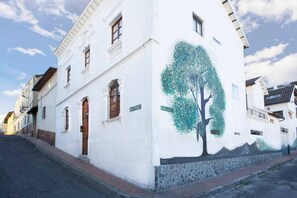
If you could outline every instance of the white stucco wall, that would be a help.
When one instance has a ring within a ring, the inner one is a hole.
[[[57,77],[57,73],[55,73],[46,83],[41,89],[38,93],[38,103],[37,124],[37,129],[44,130],[42,131],[55,132],[56,130],[56,97]],[[44,120],[42,117],[42,108],[46,106],[46,116]]]
[[[174,1],[164,0],[157,3],[155,12],[154,37],[157,41],[156,47],[157,51],[154,55],[154,62],[153,96],[154,100],[153,105],[153,115],[155,124],[154,135],[157,141],[154,141],[155,151],[154,165],[159,165],[160,158],[183,157],[189,157],[200,156],[202,152],[202,141],[197,142],[195,130],[190,134],[181,135],[175,128],[170,113],[159,110],[161,105],[171,107],[172,101],[162,92],[160,76],[166,65],[171,63],[175,44],[179,41],[185,41],[195,45],[200,45],[205,48],[220,78],[226,97],[226,109],[224,114],[225,122],[225,131],[223,136],[218,138],[210,134],[210,128],[208,128],[208,153],[214,154],[224,147],[229,149],[233,149],[244,144],[247,136],[246,132],[245,109],[246,105],[245,92],[243,49],[242,43],[237,34],[227,14],[220,1],[203,1],[199,2],[192,0],[187,1],[187,4],[180,0]],[[193,13],[203,20],[203,37],[193,31]],[[239,90],[239,100],[233,98],[232,93],[232,84],[238,86]],[[235,131],[241,134],[236,136]],[[220,42],[221,44],[217,43],[214,38]]]
[[[77,38],[59,59],[56,120],[56,146],[74,156],[78,157],[82,152],[82,135],[80,131],[82,110],[82,100],[87,97],[89,101],[89,139],[88,156],[90,163],[115,175],[144,187],[154,188],[153,167],[151,160],[151,116],[150,112],[151,106],[151,97],[150,93],[151,81],[151,42],[148,37],[149,25],[150,1],[128,0],[130,1],[105,1],[99,10],[81,32]],[[119,79],[121,90],[121,109],[120,118],[116,120],[107,120],[107,105],[108,85],[115,79]],[[116,44],[111,47],[110,40],[111,23],[121,14],[123,18],[123,35],[121,41],[122,48],[119,54],[110,58],[109,52]],[[83,49],[90,45],[91,61],[89,68],[84,69],[84,58]],[[66,107],[69,107],[70,127],[68,131],[64,131],[64,119],[63,112]],[[71,82],[66,85],[66,70],[71,64]],[[128,108],[141,104],[141,109],[131,113]]]
[[[171,62],[174,45],[179,41],[183,40],[196,45],[201,45],[207,50],[220,78],[226,97],[226,105],[225,118],[226,126],[224,135],[219,139],[208,134],[208,153],[215,153],[225,146],[229,149],[233,149],[244,144],[247,138],[245,116],[245,98],[243,46],[221,2],[204,0],[200,2],[189,0],[186,5],[182,0],[173,1],[165,0],[136,0],[110,1],[106,0],[99,6],[98,10],[84,26],[76,37],[62,54],[58,56],[58,64],[56,114],[56,146],[70,154],[77,157],[82,153],[82,136],[80,129],[82,122],[82,100],[87,97],[89,101],[89,139],[88,156],[90,163],[115,175],[144,187],[154,188],[154,166],[160,165],[160,158],[196,156],[200,156],[202,144],[196,140],[196,134],[180,135],[174,128],[170,114],[160,110],[160,106],[171,106],[171,101],[162,93],[161,82],[161,74],[166,65]],[[107,120],[107,102],[108,86],[111,81],[119,78],[121,97],[121,113],[117,120]],[[123,34],[121,42],[111,46],[111,26],[120,14],[123,18]],[[204,21],[204,37],[197,35],[192,28],[193,12]],[[84,51],[89,45],[91,53],[90,64],[88,68],[84,69]],[[67,106],[69,110],[70,120],[70,127],[68,131],[64,131],[64,111]],[[239,100],[232,98],[232,84],[239,86]],[[71,66],[71,81],[66,84],[66,69]],[[130,112],[129,108],[141,104],[141,110]],[[222,43],[214,42],[214,38]],[[112,56],[111,52],[118,54]],[[238,131],[240,135],[233,134]]]
[[[293,143],[296,138],[297,119],[296,118],[296,106],[293,101],[294,101],[294,95],[292,94],[291,100],[289,103],[285,103],[267,106],[265,107],[268,109],[273,112],[278,111],[283,111],[284,120],[280,122],[280,127],[283,127],[289,130],[288,133],[289,134],[282,134],[283,143],[284,145],[291,144]],[[292,114],[292,118],[289,117],[289,112],[293,113]]]

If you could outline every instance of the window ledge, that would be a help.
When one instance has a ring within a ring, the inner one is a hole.
[[[123,117],[121,116],[117,116],[117,117],[104,120],[103,123],[106,128],[106,125],[109,123],[119,121],[122,125],[123,123]]]
[[[70,83],[68,82],[64,87],[65,89],[69,87],[70,87]]]
[[[111,59],[121,53],[122,49],[122,42],[123,41],[119,40],[117,41],[111,45],[112,46],[108,49],[109,59]]]
[[[83,69],[81,73],[84,74],[85,74],[89,71],[90,67],[90,64],[88,65]]]

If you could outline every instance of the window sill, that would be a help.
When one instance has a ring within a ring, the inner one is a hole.
[[[122,125],[123,123],[123,117],[121,116],[116,116],[118,117],[108,119],[103,121],[104,126],[107,127],[105,126],[109,123],[119,121]]]
[[[66,89],[69,87],[70,87],[70,83],[69,82],[63,87]]]
[[[65,131],[61,131],[61,133],[68,133],[70,131],[66,130]]]
[[[117,40],[116,42],[112,44],[108,50],[109,59],[111,59],[115,57],[116,56],[121,53],[122,49],[122,42],[121,40]]]
[[[86,66],[81,72],[82,74],[86,74],[89,70],[90,68],[90,64]]]

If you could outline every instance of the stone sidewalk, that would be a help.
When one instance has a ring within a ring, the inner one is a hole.
[[[261,172],[266,171],[275,166],[278,166],[289,161],[293,158],[297,157],[297,152],[292,152],[290,156],[284,156],[252,166],[236,170],[214,178],[206,179],[199,182],[183,186],[177,187],[161,192],[155,192],[141,188],[133,184],[112,175],[92,165],[85,163],[74,157],[38,139],[26,136],[21,136],[36,146],[36,148],[49,157],[81,176],[82,176],[88,180],[93,181],[110,191],[114,192],[120,197],[156,197],[160,198],[180,197],[191,197],[210,196],[234,185],[242,180],[257,174]]]

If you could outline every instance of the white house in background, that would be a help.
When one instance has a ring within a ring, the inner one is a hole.
[[[43,75],[35,85],[32,90],[38,92],[38,103],[37,101],[38,106],[37,108],[38,110],[36,118],[37,120],[37,137],[49,143],[54,145],[55,143],[56,117],[56,105],[57,73],[57,69],[52,67],[50,67]]]
[[[206,125],[208,154],[214,154],[224,147],[234,149],[246,143],[251,134],[246,131],[244,60],[243,50],[248,47],[248,43],[229,1],[221,0],[182,1],[162,0],[91,0],[77,21],[56,50],[55,54],[58,59],[56,115],[56,146],[71,155],[89,160],[90,163],[115,175],[143,187],[155,189],[155,167],[160,166],[160,158],[185,157],[197,157],[203,153],[203,137],[196,134],[194,127],[203,126],[196,123],[188,127],[184,133],[179,132],[172,116],[174,111],[171,96],[164,94],[164,84],[160,82],[171,75],[162,75],[166,69],[166,65],[172,64],[175,57],[177,61],[188,61],[181,57],[179,53],[187,53],[190,48],[197,56],[204,55],[198,59],[194,59],[210,69],[211,75],[202,79],[215,80],[216,84],[211,84],[208,80],[208,86],[218,91],[211,95],[210,91],[205,91],[205,104],[205,117],[215,113],[217,123]],[[223,98],[212,108],[219,109],[219,113],[208,110],[217,97]],[[184,101],[194,101],[188,89],[188,95],[184,95]],[[191,113],[191,123],[197,121]],[[199,63],[196,68],[203,69]],[[195,94],[199,94],[197,86]],[[222,129],[217,131],[216,126]],[[193,78],[199,77],[195,74]]]
[[[285,147],[286,146],[293,143],[296,138],[297,128],[297,117],[296,110],[297,106],[295,105],[297,93],[296,87],[295,83],[290,85],[282,85],[275,88],[272,88],[268,89],[269,94],[265,97],[265,106],[268,111],[275,112],[273,113],[279,115],[284,118],[283,119],[280,123],[280,130],[282,139],[282,143]]]
[[[268,97],[268,93],[269,94],[264,81],[262,77],[258,77],[256,78],[250,79],[246,81],[247,111],[247,129],[250,134],[250,138],[249,143],[251,144],[259,139],[266,143],[270,147],[276,150],[281,149],[281,139],[280,124],[280,120],[282,117],[272,112],[267,111],[264,104],[264,96]]]
[[[33,135],[34,128],[33,123],[33,117],[31,114],[31,112],[33,108],[36,104],[37,95],[38,94],[33,91],[32,92],[33,87],[38,80],[41,76],[42,75],[35,75],[30,79],[24,87],[21,93],[16,102],[14,113],[15,111],[14,118],[14,129],[15,133],[30,135],[34,136]]]

